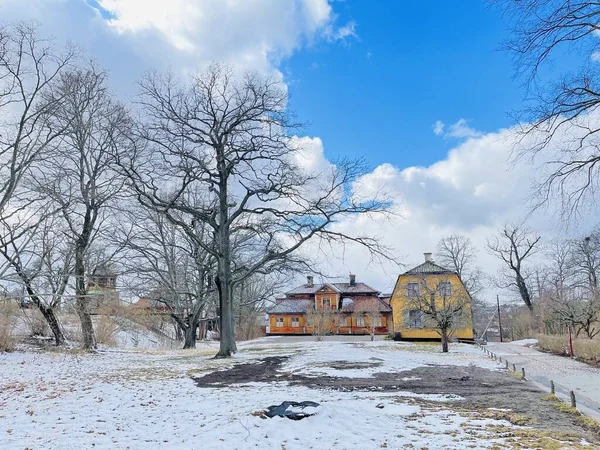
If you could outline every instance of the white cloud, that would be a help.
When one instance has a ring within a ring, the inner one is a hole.
[[[459,139],[466,138],[470,138],[482,136],[481,132],[469,126],[466,119],[461,118],[455,123],[449,126],[447,132],[445,136]]]
[[[80,44],[89,55],[97,59],[102,66],[108,68],[119,84],[125,79],[132,86],[144,69],[162,69],[171,67],[180,72],[187,72],[201,69],[214,60],[223,61],[241,70],[250,69],[272,74],[283,79],[279,66],[282,59],[290,56],[301,48],[320,39],[328,40],[351,38],[355,27],[353,21],[340,27],[332,4],[327,0],[149,0],[29,0],[25,2],[17,0],[0,0],[0,14],[3,20],[33,19],[43,23],[43,33],[53,35],[64,41],[69,40]]]
[[[356,24],[354,21],[350,21],[345,25],[336,29],[331,26],[327,28],[326,34],[330,41],[345,41],[351,38],[358,38],[356,31]]]
[[[437,120],[433,126],[433,131],[435,135],[439,136],[443,134],[445,125],[442,121],[438,120]]]

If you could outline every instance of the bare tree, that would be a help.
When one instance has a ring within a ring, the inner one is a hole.
[[[23,23],[17,23],[0,28],[0,214],[4,213],[9,202],[17,190],[20,182],[30,167],[47,147],[61,135],[64,127],[54,127],[49,122],[49,116],[60,108],[63,100],[61,96],[50,97],[46,95],[53,87],[58,78],[70,65],[75,56],[73,48],[60,53],[51,42],[40,38],[34,25]]]
[[[362,301],[354,313],[354,316],[358,324],[358,319],[362,320],[366,329],[369,333],[371,341],[374,341],[376,329],[382,326],[382,318],[381,309],[377,302],[367,301]]]
[[[31,212],[29,217],[25,218],[21,217],[22,221],[10,220],[3,220],[0,224],[0,253],[4,258],[6,262],[3,279],[18,283],[24,287],[27,294],[35,306],[38,308],[53,334],[56,345],[64,344],[65,339],[63,331],[56,316],[55,311],[61,304],[66,293],[72,268],[73,256],[72,247],[64,244],[62,234],[64,230],[60,225],[60,221],[54,213],[43,218],[39,210]]]
[[[595,35],[599,32],[600,4],[596,1],[530,0],[495,1],[502,6],[513,24],[512,36],[505,46],[515,59],[518,75],[524,79],[531,106],[518,117],[523,139],[519,140],[519,157],[528,156],[534,157],[545,151],[542,176],[536,188],[538,196],[538,206],[556,196],[559,200],[565,218],[575,217],[586,202],[595,202],[595,194],[598,187],[600,158],[598,134],[600,130],[596,116],[597,109],[600,104],[600,75],[595,56],[600,48],[600,43]],[[559,74],[556,82],[540,76],[540,69],[549,66],[553,57],[570,51],[582,56],[580,66],[568,65],[568,69]]]
[[[438,243],[437,248],[437,258],[441,265],[455,271],[458,275],[469,294],[474,297],[482,290],[482,271],[476,265],[476,260],[477,250],[469,237],[456,234],[442,237]]]
[[[289,286],[287,277],[282,277],[277,274],[272,276],[256,274],[241,283],[236,291],[238,295],[234,297],[236,317],[236,332],[241,339],[248,340],[257,337],[259,328],[264,322],[266,307],[268,301],[274,297],[276,293],[281,291],[282,288]]]
[[[124,107],[112,99],[106,87],[106,75],[92,65],[88,68],[77,69],[61,74],[60,83],[49,97],[61,99],[61,108],[53,113],[51,122],[54,127],[63,129],[59,142],[54,143],[52,158],[47,158],[34,173],[36,188],[53,205],[59,210],[69,230],[66,236],[74,245],[74,268],[76,307],[81,323],[84,349],[92,349],[96,346],[88,299],[87,277],[92,273],[86,262],[92,245],[106,228],[111,212],[111,207],[122,191],[123,182],[113,167],[113,155],[124,150],[128,144],[131,121]]]
[[[454,332],[464,326],[468,322],[470,311],[469,312],[470,297],[467,292],[460,289],[453,289],[449,283],[440,283],[434,286],[427,282],[424,276],[419,282],[419,288],[415,296],[409,298],[409,306],[411,310],[418,311],[421,315],[422,326],[435,329],[441,337],[442,352],[448,352],[449,348],[449,340]]]
[[[353,182],[366,171],[363,161],[342,160],[320,170],[309,171],[301,166],[306,159],[299,140],[290,135],[297,126],[287,109],[287,94],[278,81],[249,73],[240,79],[222,66],[213,64],[205,74],[194,77],[186,87],[171,76],[149,75],[143,80],[141,102],[145,118],[141,134],[144,143],[130,159],[120,161],[142,205],[159,211],[193,239],[193,224],[203,222],[212,229],[215,246],[198,243],[217,260],[216,286],[219,292],[220,330],[220,348],[217,357],[228,357],[235,352],[233,289],[256,272],[267,273],[295,254],[308,240],[319,239],[334,242],[353,242],[367,247],[373,255],[387,256],[387,252],[373,239],[367,236],[349,236],[331,225],[352,214],[372,214],[386,212],[388,203],[377,198],[364,199],[357,195],[350,195]],[[246,245],[243,264],[233,267],[234,235],[243,234]],[[191,200],[190,192],[201,192],[204,198]]]
[[[322,341],[324,336],[332,332],[332,328],[336,317],[336,311],[330,309],[320,308],[315,308],[308,311],[305,316],[307,327],[312,328],[312,333],[315,337],[317,341]]]
[[[547,251],[546,278],[547,287],[544,294],[548,297],[551,314],[561,323],[566,323],[573,326],[578,337],[583,332],[591,339],[600,332],[598,325],[600,318],[600,299],[598,295],[597,272],[600,267],[600,246],[598,242],[598,233],[595,229],[589,236],[573,239],[555,240]]]
[[[528,307],[530,311],[533,311],[533,300],[529,283],[530,274],[526,263],[534,254],[540,250],[539,244],[541,237],[531,230],[519,225],[506,225],[499,233],[499,235],[489,238],[487,244],[489,252],[500,260],[503,264],[503,270],[501,270],[497,281],[500,287],[507,288],[515,288],[523,302]]]
[[[193,231],[195,239],[192,239],[176,225],[154,210],[130,204],[122,216],[128,218],[131,230],[120,232],[118,238],[127,250],[126,270],[130,275],[130,288],[139,295],[144,295],[155,303],[164,305],[184,337],[184,349],[195,348],[197,332],[201,320],[207,320],[209,311],[214,311],[212,319],[216,319],[215,290],[210,281],[214,274],[214,258],[196,240],[200,240],[209,246],[212,237],[203,223],[196,224]]]

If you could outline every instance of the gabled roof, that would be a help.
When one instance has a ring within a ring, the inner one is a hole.
[[[391,312],[392,310],[390,306],[383,301],[377,297],[371,296],[366,297],[342,298],[342,312],[368,312],[372,311],[385,312]]]
[[[275,305],[266,311],[269,314],[286,314],[301,313],[305,313],[313,307],[313,300],[307,299],[281,299],[276,301]]]
[[[317,292],[319,292],[323,290],[327,290],[324,288],[328,288],[333,291],[339,293],[341,292],[335,284],[325,283],[321,285]]]
[[[432,261],[425,261],[425,262],[407,271],[402,275],[421,274],[454,274],[455,272],[441,266],[437,264]]]

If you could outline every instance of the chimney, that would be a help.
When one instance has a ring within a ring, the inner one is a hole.
[[[313,280],[313,276],[307,276],[307,283],[308,287],[313,287],[314,285]]]
[[[430,252],[425,252],[424,254],[425,262],[431,262],[433,261],[432,257],[432,253]]]
[[[356,276],[354,274],[350,274],[350,285],[353,286],[356,284]]]

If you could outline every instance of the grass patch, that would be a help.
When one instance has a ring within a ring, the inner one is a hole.
[[[511,372],[513,371],[509,372],[511,376],[512,377],[518,380],[524,380],[524,378],[521,372]]]
[[[579,425],[588,430],[600,435],[600,424],[594,419],[584,415],[575,408],[561,401],[562,400],[553,394],[549,394],[545,396],[544,395],[543,400],[552,402],[552,405],[556,410],[575,416],[575,420]]]

